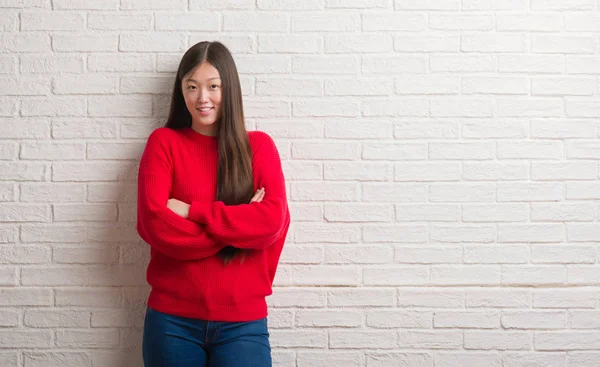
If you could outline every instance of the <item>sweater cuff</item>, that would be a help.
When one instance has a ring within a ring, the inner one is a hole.
[[[190,206],[188,215],[188,219],[197,223],[202,224],[207,224],[206,219],[210,212],[212,208],[212,203],[201,202],[197,201],[193,201]]]

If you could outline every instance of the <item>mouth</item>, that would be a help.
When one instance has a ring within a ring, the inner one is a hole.
[[[200,115],[205,116],[209,115],[214,108],[215,107],[202,107],[200,108],[196,108]]]

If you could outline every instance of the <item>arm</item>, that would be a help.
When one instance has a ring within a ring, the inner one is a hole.
[[[166,204],[171,191],[172,175],[171,163],[164,142],[159,133],[154,131],[149,138],[140,163],[138,182],[138,207],[137,230],[141,238],[154,249],[167,256],[181,260],[196,260],[215,255],[224,245],[208,235],[203,226],[180,217],[167,208]]]
[[[257,148],[253,155],[253,171],[256,187],[264,187],[265,193],[262,201],[248,204],[232,205],[227,206],[221,200],[212,203],[192,202],[189,211],[189,218],[198,223],[206,224],[206,229],[210,235],[222,242],[229,243],[236,248],[259,249],[267,247],[278,239],[287,220],[288,210],[284,176],[282,170],[280,157],[274,142],[267,134],[261,133]]]

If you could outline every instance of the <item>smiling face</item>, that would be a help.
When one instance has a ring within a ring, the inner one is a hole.
[[[221,117],[222,83],[218,70],[208,62],[204,62],[183,78],[181,87],[186,106],[192,118],[192,129],[199,133],[206,135],[215,136],[217,132],[217,125]]]

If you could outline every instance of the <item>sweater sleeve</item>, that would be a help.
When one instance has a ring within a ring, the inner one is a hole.
[[[204,226],[180,217],[166,206],[171,191],[172,175],[172,164],[165,139],[166,131],[158,129],[150,135],[140,162],[138,179],[137,230],[141,238],[157,251],[167,256],[180,260],[196,260],[214,255],[224,246],[206,232]]]
[[[278,239],[288,220],[288,210],[284,176],[278,151],[271,137],[265,133],[259,132],[254,132],[257,136],[257,147],[253,154],[253,172],[256,188],[265,187],[265,195],[263,201],[237,205],[225,205],[221,200],[210,203],[202,202],[192,202],[188,218],[198,223],[206,224],[206,229],[209,233],[220,241],[238,248],[255,249],[260,249],[268,247]]]

